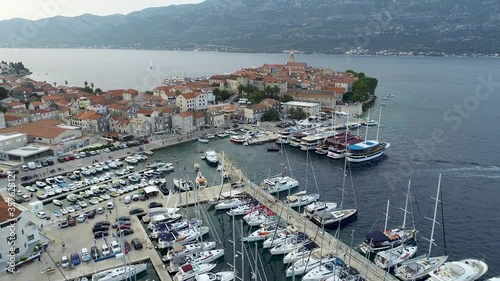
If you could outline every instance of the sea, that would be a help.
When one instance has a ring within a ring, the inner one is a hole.
[[[174,163],[176,170],[170,177],[187,175],[194,178],[193,163],[200,162],[202,172],[215,185],[220,183],[217,172],[200,160],[194,150],[211,148],[224,152],[239,165],[248,178],[258,183],[264,178],[283,173],[282,165],[288,166],[286,173],[301,181],[299,189],[322,194],[321,200],[341,202],[344,208],[359,208],[358,219],[340,229],[340,238],[347,244],[357,247],[367,233],[384,228],[387,201],[391,200],[387,227],[396,228],[402,224],[407,188],[411,180],[410,202],[407,223],[420,229],[418,236],[418,255],[428,253],[431,227],[438,181],[441,173],[441,192],[432,255],[449,255],[449,260],[472,258],[484,259],[490,265],[486,278],[500,275],[499,241],[500,209],[500,147],[495,140],[500,138],[499,120],[500,114],[500,60],[492,58],[349,56],[337,55],[299,55],[295,59],[317,67],[326,67],[341,71],[351,69],[378,78],[377,99],[365,116],[370,119],[380,120],[379,139],[392,143],[384,157],[368,163],[349,164],[344,171],[344,161],[337,161],[312,153],[308,155],[299,149],[287,147],[284,152],[276,153],[267,152],[267,147],[275,145],[243,146],[230,143],[228,139],[213,139],[207,144],[192,142],[156,151],[150,159]],[[0,60],[21,62],[33,72],[32,79],[81,86],[86,81],[104,90],[133,88],[148,90],[160,85],[164,79],[172,77],[205,76],[219,73],[230,73],[245,67],[259,66],[265,63],[285,63],[289,57],[285,54],[258,54],[201,52],[74,49],[0,49]],[[257,280],[283,280],[284,267],[272,264],[278,259],[260,249],[257,261],[250,259],[246,263],[262,264],[263,272]],[[215,231],[227,245],[232,238],[232,221],[227,215],[208,209]],[[371,127],[359,133],[371,139],[376,139],[378,129]],[[227,250],[223,268],[234,262],[232,252]],[[247,252],[255,251],[253,245],[247,245]],[[389,94],[394,96],[386,100],[381,99]]]

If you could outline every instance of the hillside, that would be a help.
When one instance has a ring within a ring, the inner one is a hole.
[[[160,49],[192,49],[249,52],[279,52],[285,49],[302,50],[306,52],[339,53],[358,47],[374,50],[389,49],[408,51],[434,51],[452,53],[500,53],[500,3],[493,0],[280,0],[207,0],[199,4],[181,5],[147,9],[126,15],[96,16],[88,14],[76,17],[55,17],[34,22],[22,19],[14,19],[0,22],[0,47],[43,47]]]

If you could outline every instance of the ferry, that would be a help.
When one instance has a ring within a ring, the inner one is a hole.
[[[348,137],[347,141],[339,142],[337,144],[329,146],[328,149],[327,157],[334,159],[341,159],[345,158],[346,149],[348,145],[359,143],[363,141],[363,140],[364,139],[359,136],[352,136]]]
[[[364,141],[359,143],[353,144],[347,146],[346,157],[349,162],[357,163],[362,162],[369,161],[377,158],[383,155],[386,150],[390,147],[390,143],[386,142],[382,142],[376,141],[370,140],[372,141]]]
[[[124,266],[99,272],[92,275],[92,281],[121,281],[131,279],[138,274],[147,270],[147,264],[137,264],[139,265]]]
[[[318,146],[323,144],[324,140],[328,138],[339,134],[334,131],[326,131],[324,132],[319,133],[312,135],[306,136],[301,139],[300,149],[304,151],[311,150],[315,150]]]
[[[300,147],[301,143],[303,137],[306,137],[308,134],[300,132],[296,132],[298,133],[294,133],[290,138],[290,143],[288,144],[292,147]]]
[[[280,132],[280,137],[276,140],[276,144],[290,144],[291,130],[287,129]]]

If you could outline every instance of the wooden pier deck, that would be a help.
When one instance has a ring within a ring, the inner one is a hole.
[[[296,228],[302,230],[321,248],[323,253],[331,253],[343,259],[348,264],[359,272],[367,280],[377,280],[396,281],[396,278],[377,266],[355,250],[351,248],[327,232],[323,234],[322,229],[309,220],[305,220],[299,213],[273,196],[261,189],[256,185],[252,184],[255,188],[251,188],[250,182],[232,161],[226,156],[224,160],[224,165],[226,170],[232,178],[243,182],[245,186],[241,189],[256,198],[260,202],[265,205],[278,215],[287,214],[281,217]],[[220,154],[218,159],[222,159],[223,156]]]

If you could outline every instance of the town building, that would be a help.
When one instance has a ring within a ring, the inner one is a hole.
[[[270,107],[265,104],[260,103],[258,104],[254,104],[247,107],[243,109],[245,121],[248,123],[253,123],[262,121],[264,114],[272,108],[273,107]]]
[[[298,101],[292,101],[281,104],[283,105],[283,110],[286,117],[291,108],[297,109],[299,108],[302,109],[307,115],[308,116],[319,116],[320,108],[321,107],[319,103],[302,102]]]
[[[184,133],[184,134],[193,132],[195,127],[194,126],[194,112],[192,111],[185,111],[179,113],[172,116],[172,130],[173,132]]]

